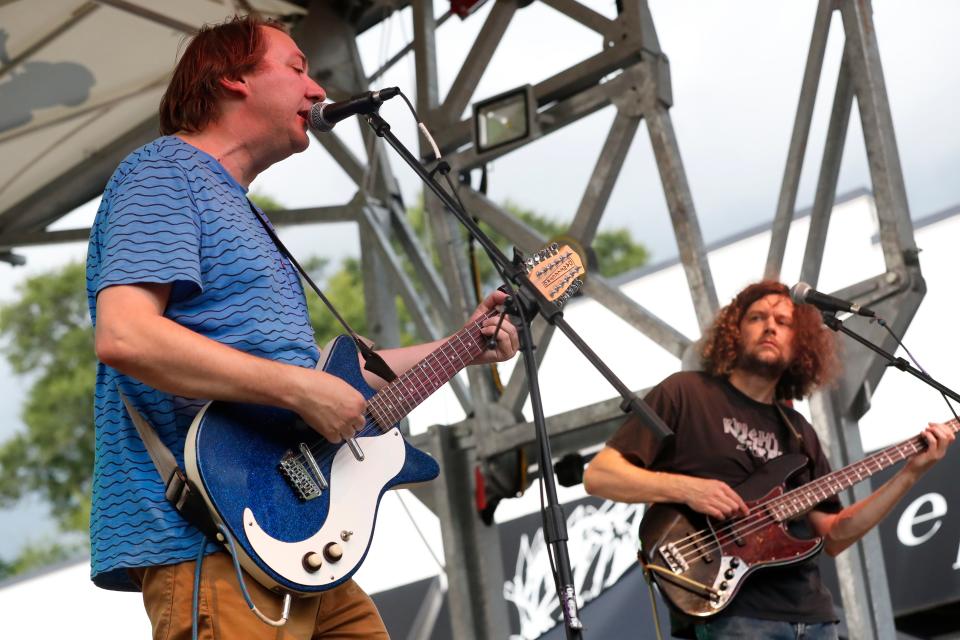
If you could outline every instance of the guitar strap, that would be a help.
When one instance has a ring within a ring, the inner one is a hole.
[[[199,529],[211,540],[217,539],[218,530],[201,495],[191,486],[184,471],[177,464],[175,458],[170,450],[160,439],[152,425],[141,415],[118,386],[118,391],[125,407],[145,446],[164,484],[165,490],[165,497],[184,518]]]
[[[282,242],[265,218],[248,198],[247,203],[254,215],[263,227],[280,252],[289,259],[304,279],[316,293],[353,340],[365,361],[364,368],[390,383],[398,377],[376,351],[372,349],[368,342],[359,337],[340,314]]]

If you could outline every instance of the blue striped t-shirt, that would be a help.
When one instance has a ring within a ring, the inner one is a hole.
[[[299,277],[288,261],[283,258],[249,207],[245,190],[214,158],[173,136],[160,138],[129,154],[107,183],[91,234],[87,264],[87,289],[92,321],[96,324],[96,295],[108,286],[141,283],[167,283],[173,286],[164,316],[194,331],[244,352],[308,368],[316,365],[318,354]],[[165,499],[163,484],[119,398],[119,387],[155,429],[183,467],[183,447],[188,427],[205,401],[165,394],[99,363],[95,395],[96,450],[91,521],[91,566],[93,582],[106,589],[133,590],[126,568],[170,564],[195,558],[203,534],[185,522]]]

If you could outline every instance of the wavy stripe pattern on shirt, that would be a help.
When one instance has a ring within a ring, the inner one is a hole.
[[[91,234],[87,265],[87,290],[91,316],[96,325],[96,295],[108,286],[161,282],[173,286],[165,316],[198,333],[254,355],[304,367],[315,367],[318,355],[299,277],[287,260],[282,257],[249,208],[245,189],[213,158],[175,137],[163,137],[129,154],[108,182]],[[96,449],[91,520],[91,569],[94,582],[106,588],[132,590],[126,568],[174,563],[193,559],[203,538],[199,531],[184,521],[164,498],[163,484],[121,402],[118,389],[123,390],[183,466],[183,446],[190,423],[204,401],[159,392],[102,364],[98,365],[95,398]]]

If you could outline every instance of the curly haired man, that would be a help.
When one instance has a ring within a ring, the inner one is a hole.
[[[707,335],[702,353],[703,372],[679,372],[668,377],[650,392],[645,400],[675,432],[674,440],[659,450],[649,433],[632,420],[626,422],[592,461],[583,476],[587,492],[613,500],[634,503],[679,503],[719,521],[748,514],[745,502],[733,488],[748,478],[761,465],[785,453],[804,453],[810,462],[805,469],[791,479],[793,488],[830,473],[830,465],[811,425],[785,402],[802,398],[833,379],[837,369],[834,342],[815,308],[806,304],[794,305],[784,284],[766,281],[747,286],[719,313]],[[675,635],[692,624],[695,638],[837,639],[836,618],[831,595],[822,582],[814,558],[797,564],[764,569],[746,579],[734,600],[720,613],[701,623],[674,617]],[[788,528],[797,537],[823,536],[826,552],[833,556],[850,546],[877,524],[927,469],[943,456],[954,435],[946,425],[932,424],[922,433],[929,448],[909,461],[900,472],[870,496],[844,509],[836,497],[826,498]]]

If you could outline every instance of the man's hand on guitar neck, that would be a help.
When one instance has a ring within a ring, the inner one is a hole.
[[[497,331],[497,325],[501,322],[498,314],[483,321],[481,327],[481,333],[488,338],[496,335],[496,347],[485,351],[469,364],[487,364],[508,360],[515,355],[519,347],[519,340],[517,331],[508,318],[505,318]],[[471,315],[467,324],[478,321],[490,311],[504,304],[508,295],[502,291],[494,290],[478,306]]]
[[[397,375],[401,375],[441,346],[448,338],[405,347],[377,350],[380,355]],[[467,365],[485,364],[502,361],[512,358],[518,349],[519,343],[516,328],[505,318],[497,335],[495,348],[486,350]],[[486,314],[504,303],[507,295],[499,291],[494,291],[486,297],[474,311],[464,326],[468,326],[482,318]],[[481,333],[488,338],[494,335],[499,319],[499,315],[483,320]],[[382,389],[387,382],[364,369],[363,375],[367,383],[376,390]],[[361,356],[361,368],[363,363]]]
[[[926,450],[910,459],[905,467],[904,472],[913,474],[919,477],[937,462],[944,457],[949,446],[955,439],[956,435],[954,430],[949,424],[941,423],[929,423],[927,428],[921,434],[928,446]]]
[[[879,488],[867,497],[845,508],[839,514],[830,514],[815,510],[809,513],[808,517],[815,532],[825,538],[825,550],[830,556],[835,556],[859,540],[865,533],[878,524],[917,481],[921,475],[944,456],[949,445],[955,438],[954,429],[948,424],[931,423],[922,434],[928,445],[926,450],[912,457],[902,469]]]

